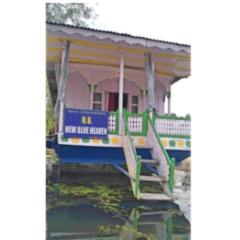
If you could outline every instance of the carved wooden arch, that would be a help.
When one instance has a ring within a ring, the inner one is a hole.
[[[89,93],[88,83],[87,79],[78,71],[73,71],[75,72],[70,73],[68,77],[68,80],[66,88],[66,97],[65,102],[67,107],[78,108],[87,108],[89,107],[90,91]]]
[[[155,83],[155,92],[161,92],[161,96],[164,97],[166,93],[166,88],[163,83],[159,80],[156,80]]]
[[[116,76],[115,78],[108,78],[101,81],[97,84],[97,89],[95,89],[99,91],[103,91],[118,92],[119,90],[119,80]],[[135,93],[140,94],[140,87],[133,81],[129,81],[128,79],[124,78],[124,93],[127,92],[129,92],[129,87],[132,85],[135,90]]]

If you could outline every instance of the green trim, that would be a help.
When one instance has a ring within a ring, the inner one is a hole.
[[[140,196],[139,197],[140,189],[140,182],[141,166],[141,156],[137,156],[137,166],[136,171],[135,186],[135,194],[137,198],[137,200]]]
[[[175,140],[170,140],[169,142],[169,146],[174,147],[176,146],[176,144]]]
[[[186,141],[186,146],[190,148],[191,148],[191,142],[190,141]]]
[[[102,143],[105,144],[109,144],[109,138],[105,138],[107,139],[102,139]]]
[[[97,85],[92,84],[87,84],[89,91],[90,93],[91,91],[91,86],[93,85],[93,91],[94,93],[97,87]]]
[[[97,88],[97,85],[93,85],[93,92],[95,92]]]
[[[115,115],[116,118],[115,131],[112,131],[108,130],[108,134],[118,135],[119,133],[119,111],[115,111],[117,112],[109,112],[109,115]]]
[[[63,142],[68,142],[68,138],[65,138],[62,134],[61,139]]]
[[[166,95],[168,99],[171,98],[171,91],[167,91],[166,94]]]
[[[174,184],[174,178],[175,162],[175,158],[171,158],[169,166],[169,178],[168,185],[171,192],[173,192]]]
[[[159,134],[158,132],[159,137],[172,138],[178,138],[191,139],[191,136],[183,135],[179,135],[165,134]]]
[[[130,113],[125,110],[125,114],[126,114],[128,120],[128,117],[142,117],[142,131],[140,132],[130,132],[131,134],[131,136],[147,136],[148,128],[148,113],[147,111],[140,113]]]
[[[188,113],[185,117],[179,116],[175,115],[177,114],[173,114],[167,115],[169,114],[161,115],[157,114],[159,113],[155,113],[155,117],[158,118],[163,119],[176,120],[180,120],[191,121],[191,117]]]

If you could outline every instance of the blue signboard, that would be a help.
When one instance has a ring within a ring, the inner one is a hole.
[[[66,108],[65,110],[64,108],[64,137],[69,138],[107,138],[108,125],[108,121],[109,113],[104,111],[88,110],[83,110]]]

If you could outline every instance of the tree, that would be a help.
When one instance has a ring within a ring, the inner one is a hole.
[[[50,22],[67,24],[71,24],[77,26],[83,26],[85,27],[89,25],[85,22],[91,19],[95,19],[97,15],[96,14],[94,10],[86,4],[82,3],[65,3],[67,4],[59,3],[46,3],[46,20]],[[54,132],[55,122],[53,114],[53,107],[51,101],[50,93],[48,84],[47,82],[46,91],[46,135],[50,134]]]
[[[77,26],[81,26],[85,27],[89,25],[86,22],[87,20],[96,18],[96,14],[93,8],[84,3],[65,3],[67,4],[59,3],[46,3],[46,15],[47,21],[53,22],[57,23],[70,24]]]

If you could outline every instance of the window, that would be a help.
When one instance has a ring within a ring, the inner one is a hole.
[[[93,97],[93,103],[92,107],[93,105],[92,109],[95,110],[102,110],[102,93],[94,92]]]
[[[102,102],[102,94],[100,93],[96,93],[98,92],[94,93],[93,100],[95,102]]]
[[[131,111],[133,113],[138,113],[138,96],[132,96],[132,100]]]

